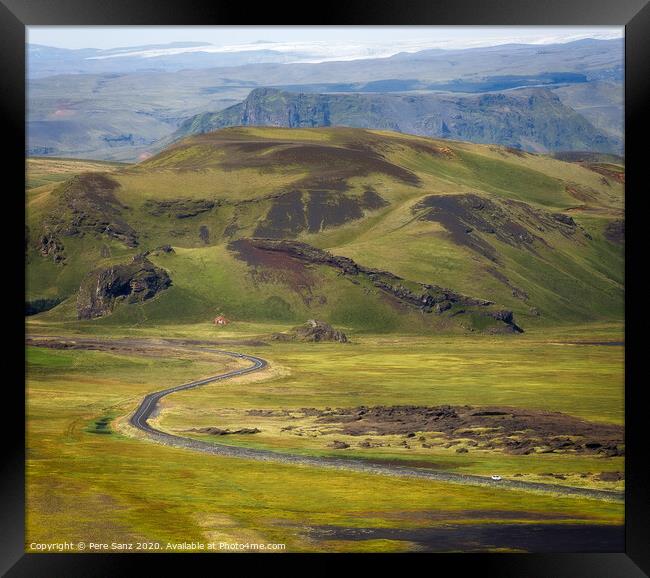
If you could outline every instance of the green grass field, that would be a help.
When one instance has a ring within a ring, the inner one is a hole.
[[[232,361],[210,354],[173,352],[169,358],[86,351],[61,351],[30,347],[28,351],[28,542],[46,542],[62,536],[69,540],[178,542],[182,540],[285,543],[290,551],[401,551],[416,547],[407,541],[313,541],[305,530],[311,526],[429,528],[431,512],[436,512],[436,524],[455,523],[472,524],[547,521],[551,523],[622,524],[623,504],[401,479],[217,457],[158,445],[130,434],[124,420],[145,393],[224,370]],[[229,436],[225,442],[314,455],[340,454],[323,446],[323,441],[289,437],[241,415],[246,408],[346,407],[361,404],[500,404],[551,409],[594,420],[622,423],[622,347],[566,345],[578,336],[583,340],[620,339],[620,326],[602,326],[516,337],[427,338],[403,336],[353,336],[353,344],[238,346],[238,350],[260,355],[272,363],[267,376],[260,374],[172,395],[163,402],[163,411],[152,423],[176,433],[195,426],[261,426],[259,437]],[[346,453],[363,459],[426,460],[443,469],[477,474],[524,474],[524,479],[550,481],[543,473],[565,474],[567,484],[580,485],[582,472],[622,471],[622,458],[552,455],[514,456],[496,453],[387,448],[364,450],[352,446]],[[150,335],[233,341],[278,328],[269,326],[216,328],[206,325],[163,327]],[[91,334],[142,338],[142,332],[131,327],[95,327]],[[29,323],[29,332],[63,334],[65,326]],[[591,483],[590,487],[620,488],[621,484]],[[477,518],[475,509],[493,512]]]

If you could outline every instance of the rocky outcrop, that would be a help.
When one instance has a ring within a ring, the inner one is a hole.
[[[218,206],[219,202],[211,199],[176,199],[159,201],[150,199],[145,202],[143,207],[147,213],[153,216],[167,216],[178,219],[190,218],[209,211]]]
[[[77,313],[79,319],[90,319],[109,315],[117,304],[121,302],[130,303],[139,303],[150,299],[171,285],[171,280],[166,271],[153,265],[144,255],[138,255],[129,263],[115,265],[107,268],[97,269],[91,272],[85,277],[80,286],[77,299]]]
[[[157,256],[165,254],[174,254],[175,252],[172,246],[167,244],[157,247],[150,251],[145,251],[140,255],[145,256],[152,255]]]
[[[485,315],[503,323],[504,325],[499,327],[499,332],[519,333],[523,333],[523,329],[515,323],[513,312],[509,310],[499,310],[495,311],[490,311],[485,313]],[[492,332],[496,332],[493,329]]]
[[[198,428],[193,428],[185,431],[192,432],[201,433],[218,436],[233,435],[255,434],[261,432],[261,430],[257,428],[242,428],[234,430],[226,429],[210,426],[206,427]]]
[[[297,425],[285,431],[300,435],[319,426],[327,434],[360,437],[368,436],[360,447],[377,447],[383,445],[381,436],[402,436],[413,441],[424,442],[422,447],[469,447],[517,455],[549,453],[569,455],[590,455],[605,458],[625,455],[624,428],[620,425],[588,421],[563,413],[501,406],[474,407],[469,405],[459,406],[436,406],[394,405],[390,406],[363,406],[336,408],[292,408],[290,413],[285,409],[275,410],[275,413],[262,413],[258,410],[249,410],[248,414],[263,418],[292,417]],[[404,439],[400,445],[408,448]]]
[[[64,245],[58,237],[56,233],[47,227],[45,227],[44,233],[38,238],[38,249],[41,255],[45,257],[49,257],[56,263],[61,263],[65,261]]]
[[[348,340],[346,335],[342,332],[335,329],[327,323],[319,320],[310,319],[304,325],[293,328],[290,332],[273,334],[272,339],[282,341],[322,342],[333,342],[346,343]]]
[[[120,241],[129,247],[135,247],[138,242],[136,231],[122,218],[122,212],[126,207],[120,203],[115,194],[120,185],[109,176],[99,173],[86,173],[74,177],[64,185],[61,195],[70,214],[70,219],[66,222],[62,231],[64,235],[72,236],[87,233],[103,234]]]
[[[335,255],[302,242],[285,240],[259,239],[244,240],[259,249],[282,252],[286,253],[292,257],[308,263],[326,265],[339,270],[342,274],[354,277],[365,277],[377,288],[401,301],[426,312],[442,313],[456,304],[470,306],[487,306],[493,303],[489,301],[465,296],[435,285],[410,282],[388,271],[369,268],[360,265],[350,258]]]
[[[334,440],[327,446],[333,449],[346,449],[350,447],[346,442],[343,442],[339,440]]]

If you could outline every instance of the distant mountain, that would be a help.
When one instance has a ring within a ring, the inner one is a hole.
[[[29,65],[27,73],[30,78],[40,78],[68,74],[84,74],[129,73],[150,71],[171,72],[187,69],[239,66],[255,63],[278,63],[289,62],[295,59],[295,55],[284,54],[280,51],[264,49],[233,52],[208,52],[200,49],[212,47],[206,43],[184,42],[128,47],[113,49],[65,49],[34,44],[28,45],[27,56]]]
[[[218,112],[195,115],[184,122],[169,140],[177,140],[189,135],[209,132],[221,128],[235,126],[268,126],[294,128],[340,126],[358,128],[383,129],[417,135],[481,143],[494,143],[533,152],[585,151],[621,153],[621,139],[594,127],[588,120],[563,103],[557,95],[545,88],[524,89],[505,93],[492,93],[473,95],[442,94],[438,93],[418,95],[380,94],[316,94],[294,93],[264,88],[253,90],[243,102]]]
[[[365,82],[305,84],[273,86],[288,91],[318,93],[316,92],[335,93],[375,93],[421,91],[439,91],[463,93],[477,93],[501,91],[526,87],[568,85],[588,83],[587,75],[574,72],[547,72],[538,74],[518,75],[496,75],[479,78],[459,79],[442,82],[432,82],[413,79],[394,79],[390,78]]]
[[[464,95],[501,92],[508,98],[515,98],[513,88],[542,86],[556,92],[562,103],[583,115],[594,126],[616,142],[622,140],[622,114],[623,40],[589,40],[555,45],[508,45],[462,50],[425,50],[386,58],[316,63],[295,63],[296,53],[262,50],[274,44],[261,44],[246,51],[227,53],[201,52],[202,45],[157,45],[104,50],[68,50],[32,45],[28,47],[28,154],[131,161],[155,153],[157,142],[170,136],[186,118],[200,113],[220,111],[243,101],[254,88],[271,87],[293,93],[355,93],[379,96],[409,93],[415,98],[444,91],[451,92],[473,110],[476,106]],[[486,126],[486,135],[474,134],[480,128],[457,128],[459,137],[484,142],[494,129]],[[521,144],[532,150],[554,149],[552,132],[563,127],[548,128],[548,143]],[[598,137],[580,137],[573,147],[587,145]],[[499,141],[517,144],[516,139],[499,137]],[[420,128],[422,134],[444,135]],[[518,131],[519,122],[514,120],[513,131]],[[359,126],[385,126],[374,123]]]
[[[239,50],[232,46],[225,52],[214,45],[198,42],[181,42],[110,49],[67,49],[31,44],[27,46],[28,74],[30,78],[41,78],[54,75],[77,74],[131,73],[141,71],[173,72],[184,69],[246,68],[234,71],[235,77],[246,76],[248,80],[257,80],[260,67],[270,64],[276,65],[266,70],[265,83],[362,82],[389,78],[404,79],[415,79],[428,82],[445,82],[457,79],[479,79],[486,76],[539,74],[554,71],[584,74],[590,79],[622,79],[624,39],[603,40],[587,39],[573,42],[543,45],[535,44],[510,44],[468,49],[427,49],[411,53],[399,53],[389,57],[317,62],[300,62],[313,56],[307,52],[287,51],[285,47],[271,43],[260,43],[259,47],[244,46]]]
[[[624,92],[622,84],[618,82],[602,81],[594,81],[583,85],[569,84],[555,88],[554,91],[563,103],[577,111],[598,128],[622,140],[624,135]]]

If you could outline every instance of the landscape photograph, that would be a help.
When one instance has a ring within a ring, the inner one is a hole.
[[[607,26],[193,26],[28,26],[26,40],[25,340],[26,356],[25,553],[208,553],[625,552],[625,226],[624,27]]]

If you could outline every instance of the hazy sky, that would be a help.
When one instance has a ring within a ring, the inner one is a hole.
[[[178,26],[164,27],[158,26],[88,27],[29,26],[27,32],[27,42],[65,48],[93,48],[106,49],[178,42],[205,42],[213,46],[196,49],[174,49],[176,53],[180,51],[231,52],[243,50],[271,49],[299,53],[301,60],[353,59],[358,58],[388,56],[401,51],[415,51],[427,48],[462,48],[486,46],[513,42],[524,43],[542,43],[565,42],[585,38],[622,38],[625,28],[608,26],[598,27],[531,27],[405,26],[378,27],[340,26],[333,27],[317,26],[198,26],[194,27]],[[140,54],[151,57],[163,54],[157,52]]]

